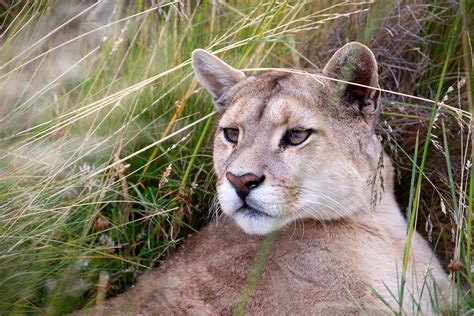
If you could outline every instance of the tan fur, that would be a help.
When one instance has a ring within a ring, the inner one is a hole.
[[[300,224],[284,229],[271,248],[271,251],[247,308],[249,314],[273,313],[284,314],[307,314],[308,312],[333,314],[337,311],[354,310],[354,301],[366,307],[376,301],[365,284],[366,275],[370,275],[373,264],[369,258],[360,258],[357,254],[369,241],[372,248],[390,247],[386,251],[395,247],[383,239],[383,234],[375,229],[359,223],[336,222],[328,226],[307,220],[302,231]],[[247,235],[232,223],[228,221],[210,225],[197,235],[187,241],[180,251],[156,271],[148,273],[136,287],[118,298],[107,303],[106,309],[110,312],[134,315],[173,314],[231,314],[238,301],[249,273],[261,248],[264,237]],[[347,249],[348,239],[352,247],[341,254],[340,249]]]
[[[269,244],[270,250],[246,307],[248,314],[356,314],[361,307],[369,314],[390,313],[388,308],[373,294],[371,287],[394,309],[398,311],[398,296],[407,225],[395,201],[392,188],[393,172],[390,159],[384,155],[379,141],[373,132],[379,110],[377,92],[367,87],[352,87],[325,79],[302,74],[271,72],[255,77],[248,77],[205,52],[199,51],[193,55],[193,66],[198,79],[211,93],[221,116],[214,140],[214,166],[217,177],[217,189],[223,213],[232,218],[213,223],[191,238],[157,270],[149,273],[131,290],[99,307],[95,312],[137,315],[172,314],[231,314],[242,297],[245,285],[259,255],[265,252],[265,235],[276,231],[277,236],[274,242]],[[415,232],[410,254],[404,300],[404,312],[416,314],[417,308],[413,303],[412,294],[424,313],[433,313],[429,298],[436,282],[439,299],[447,295],[448,283],[446,275],[426,242]],[[373,87],[378,86],[376,62],[370,50],[361,44],[351,43],[339,50],[324,69],[322,75]],[[227,171],[237,175],[249,173],[266,176],[264,182],[251,190],[246,199],[248,205],[267,214],[263,216],[239,212],[245,206],[225,176]],[[281,146],[281,140],[286,131],[296,127],[303,127],[314,131],[305,142],[297,146]],[[237,145],[230,144],[223,136],[223,128],[238,128],[240,132]],[[345,79],[343,66],[352,59],[354,63]]]

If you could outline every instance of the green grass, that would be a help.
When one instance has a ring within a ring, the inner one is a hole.
[[[452,274],[456,295],[452,314],[465,313],[474,308],[474,295],[471,266],[472,220],[474,177],[472,162],[472,123],[474,83],[472,77],[472,35],[469,30],[473,9],[469,2],[447,4],[442,1],[411,1],[391,2],[382,8],[376,4],[358,2],[346,3],[335,1],[247,1],[222,2],[166,1],[156,8],[148,1],[123,2],[113,10],[107,6],[83,2],[66,6],[62,1],[0,2],[1,49],[0,53],[0,280],[0,314],[36,313],[62,314],[124,291],[146,270],[157,266],[167,252],[213,216],[215,209],[211,144],[216,116],[209,97],[194,81],[190,65],[190,55],[194,48],[207,48],[239,68],[256,70],[272,67],[321,67],[337,47],[351,40],[364,41],[373,49],[379,61],[384,111],[379,130],[397,167],[397,196],[403,210],[408,210],[410,233],[416,228],[438,245],[436,252],[446,266],[450,260],[463,262],[464,268]]]

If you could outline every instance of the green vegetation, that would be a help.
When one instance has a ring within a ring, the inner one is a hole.
[[[270,67],[283,68],[322,67],[334,51],[348,41],[360,40],[373,49],[379,62],[383,109],[379,132],[397,168],[396,194],[410,224],[409,237],[415,227],[428,238],[445,265],[451,267],[456,296],[452,314],[467,313],[474,309],[474,291],[472,273],[472,220],[474,181],[472,128],[474,82],[472,68],[472,32],[473,4],[468,1],[386,1],[373,3],[360,1],[201,1],[133,1],[73,2],[43,1],[0,1],[0,213],[0,314],[62,314],[124,291],[146,270],[157,266],[169,250],[217,213],[212,166],[212,135],[216,116],[210,99],[193,78],[189,59],[194,48],[205,48],[234,65],[255,74]]]

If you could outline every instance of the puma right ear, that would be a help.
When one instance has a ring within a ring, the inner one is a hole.
[[[204,50],[200,49],[195,49],[192,54],[192,66],[196,77],[200,84],[209,91],[213,98],[215,106],[219,112],[223,112],[226,100],[226,92],[234,85],[246,77],[243,72],[230,66],[215,56]]]
[[[338,104],[340,99],[351,105],[361,114],[367,119],[372,118],[377,118],[379,108],[378,103],[379,91],[370,87],[378,88],[378,76],[377,63],[371,50],[366,46],[357,42],[353,42],[345,45],[335,52],[323,70],[323,75],[336,79],[350,82],[354,84],[337,83],[341,89],[335,104]]]

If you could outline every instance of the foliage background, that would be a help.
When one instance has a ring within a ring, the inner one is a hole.
[[[450,275],[458,294],[453,313],[472,311],[474,291],[472,284],[472,161],[472,33],[473,4],[468,1],[222,1],[0,1],[0,305],[0,314],[36,313],[61,314],[116,294],[131,286],[144,271],[159,264],[169,250],[217,213],[211,155],[211,144],[215,117],[210,99],[193,79],[189,57],[194,48],[206,48],[235,66],[255,74],[267,67],[321,68],[335,50],[348,41],[358,40],[372,48],[379,62],[383,111],[378,131],[397,168],[396,195],[408,221],[428,238],[444,265],[461,263],[464,267]]]

